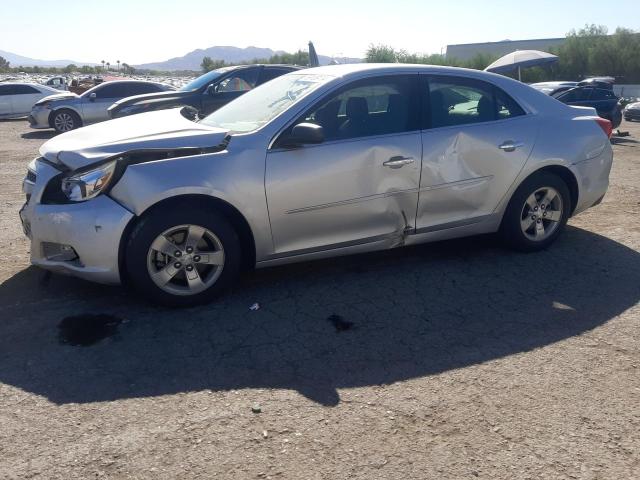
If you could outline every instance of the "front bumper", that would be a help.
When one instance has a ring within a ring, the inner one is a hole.
[[[640,120],[640,109],[634,109],[630,110],[624,110],[623,113],[625,120]]]
[[[28,200],[20,211],[20,216],[25,234],[31,239],[31,263],[45,269],[102,283],[117,284],[121,281],[119,269],[119,254],[120,240],[129,221],[133,218],[133,214],[105,194],[85,202],[66,204],[41,204],[43,190],[48,182],[60,172],[50,165],[38,160],[35,182],[28,182],[26,178],[23,187]],[[77,254],[77,258],[60,261],[59,256],[51,255],[53,245],[71,247]]]
[[[49,116],[52,110],[42,107],[34,107],[28,117],[28,120],[31,128],[40,129],[51,128],[49,121]]]

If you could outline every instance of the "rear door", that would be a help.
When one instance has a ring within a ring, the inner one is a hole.
[[[592,107],[595,108],[600,116],[605,116],[609,118],[614,109],[615,105],[617,104],[618,100],[613,91],[604,89],[594,89],[591,96],[590,101]]]
[[[425,104],[422,135],[423,151],[421,179],[417,218],[417,233],[465,225],[481,221],[491,215],[523,167],[531,152],[537,136],[536,118],[528,114],[505,92],[491,84],[480,80],[453,76],[425,76],[422,85]]]
[[[214,87],[207,90],[203,95],[203,110],[202,115],[207,115],[214,111],[250,90],[254,88],[257,84],[261,67],[254,67],[242,68],[232,72],[216,83]]]
[[[13,85],[13,91],[14,93],[12,101],[13,105],[13,115],[28,115],[31,111],[33,106],[40,98],[41,94],[37,89],[29,85]]]
[[[0,85],[0,116],[9,116],[13,114],[12,93],[13,89],[13,85],[8,84],[4,85]]]

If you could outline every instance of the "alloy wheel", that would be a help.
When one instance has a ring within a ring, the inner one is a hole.
[[[563,203],[562,198],[558,191],[551,187],[542,187],[534,191],[526,200],[521,212],[521,216],[520,223],[523,234],[531,241],[543,241],[553,234],[560,226],[563,216]]]
[[[54,119],[54,123],[55,129],[61,132],[66,132],[74,129],[74,120],[70,113],[62,112],[56,115]]]
[[[224,267],[225,257],[224,249],[220,240],[213,232],[201,226],[188,224],[173,227],[158,235],[149,248],[147,256],[147,267],[150,277],[155,284],[164,291],[171,294],[185,296],[197,294],[211,287],[219,278]]]

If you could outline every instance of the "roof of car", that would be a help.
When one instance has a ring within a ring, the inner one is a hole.
[[[42,87],[51,88],[51,87],[41,84],[33,82],[19,82],[11,81],[9,82],[0,82],[0,85],[26,85],[36,87]]]
[[[463,72],[484,75],[497,75],[478,70],[434,65],[418,64],[388,63],[355,63],[351,64],[343,64],[322,66],[305,69],[303,73],[337,76],[344,76],[361,72],[382,72],[386,71],[393,72],[405,72],[410,70],[435,72],[443,74],[451,73],[453,74]]]

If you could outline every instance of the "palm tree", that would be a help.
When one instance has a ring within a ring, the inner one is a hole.
[[[104,71],[105,64],[105,60],[101,60],[103,71]]]
[[[110,69],[110,64],[111,66],[110,62],[108,62],[106,63],[107,67],[107,71],[111,70]]]
[[[120,70],[120,60],[117,60],[118,68],[118,73]]]

